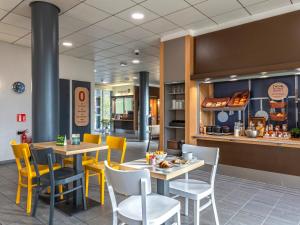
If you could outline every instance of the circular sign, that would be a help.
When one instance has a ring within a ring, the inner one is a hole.
[[[274,100],[282,100],[288,96],[288,89],[287,85],[281,82],[276,82],[278,83],[274,83],[269,87],[268,92],[269,97]]]
[[[20,94],[24,92],[25,90],[25,84],[21,82],[17,81],[19,82],[14,82],[12,86],[12,88],[15,92]]]

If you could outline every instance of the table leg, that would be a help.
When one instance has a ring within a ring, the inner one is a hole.
[[[81,173],[83,171],[82,162],[82,155],[80,154],[75,154],[73,157],[73,166],[76,173]],[[78,209],[78,208],[82,207],[82,196],[81,189],[79,189],[73,192],[73,204],[74,208]],[[80,183],[80,182],[81,181],[75,181],[73,185],[76,186],[82,185]]]
[[[157,193],[161,195],[168,196],[169,196],[169,181],[165,180],[157,179]],[[161,225],[167,225],[172,224],[168,221],[165,223]]]

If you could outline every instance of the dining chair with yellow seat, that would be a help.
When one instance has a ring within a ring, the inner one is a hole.
[[[16,199],[16,204],[20,204],[21,193],[21,189],[23,188],[27,188],[27,204],[26,211],[29,215],[31,213],[32,191],[33,187],[37,186],[33,182],[33,178],[36,178],[36,173],[34,167],[34,165],[30,163],[30,159],[31,155],[30,151],[29,146],[27,143],[17,144],[15,140],[11,140],[10,144],[13,150],[14,155],[16,162],[18,173],[18,185]],[[49,173],[49,169],[48,166],[44,165],[39,165],[38,168],[40,174],[43,175]],[[55,164],[53,169],[58,169],[61,167],[60,164]],[[62,190],[62,185],[59,189],[60,193]],[[24,178],[26,178],[25,180],[24,182]],[[26,181],[27,178],[27,183]]]
[[[125,159],[126,149],[126,138],[120,137],[111,136],[107,136],[106,139],[106,145],[108,146],[107,159],[109,166],[115,169],[119,169],[119,165],[123,163]],[[104,194],[105,186],[104,161],[100,161],[100,162],[89,164],[88,163],[85,167],[86,174],[85,172],[86,192],[86,197],[88,197],[89,179],[89,177],[94,175],[98,175],[98,179],[100,191],[100,201],[101,205],[104,205]],[[120,161],[118,162],[111,161],[111,155],[112,151],[116,151],[120,152],[121,156],[120,157]],[[92,173],[90,175],[90,172],[94,172]]]
[[[101,144],[101,135],[91,134],[85,133],[83,137],[83,142],[98,144]],[[96,151],[96,152],[95,156],[89,155],[86,153],[83,154],[82,161],[82,165],[85,166],[85,165],[93,163],[98,162],[99,156],[99,151]],[[69,165],[73,166],[73,158],[71,157],[69,157],[64,159],[64,165]]]

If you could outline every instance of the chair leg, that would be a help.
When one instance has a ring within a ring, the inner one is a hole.
[[[187,198],[185,198],[185,213],[184,211],[185,216],[189,216],[188,215],[189,206],[188,208],[189,205],[189,199]]]
[[[16,203],[17,205],[20,204],[21,193],[22,185],[21,187],[22,178],[19,174],[18,183],[17,191],[16,198]]]
[[[199,210],[200,206],[200,202],[199,200],[195,200],[194,203],[194,225],[200,225],[200,214]]]
[[[214,192],[211,194],[212,205],[214,214],[215,220],[216,225],[219,225],[219,220],[217,211],[215,199]]]
[[[105,178],[104,171],[101,171],[100,174],[100,185],[99,183],[100,187],[100,202],[102,206],[104,205],[105,197],[104,195],[105,191]]]
[[[35,217],[37,208],[38,206],[38,202],[40,193],[40,189],[41,189],[40,185],[38,182],[36,189],[35,197],[34,199],[34,203],[33,207],[32,216]]]
[[[50,191],[51,189],[50,198],[50,206],[49,221],[49,225],[53,225],[54,212],[55,198],[55,187],[53,186],[51,186]]]
[[[177,225],[181,225],[180,211],[180,209],[177,213]]]
[[[63,191],[63,185],[61,185],[63,184],[59,185],[58,189],[59,193],[62,193]],[[63,200],[64,198],[64,196],[62,195],[60,195],[60,200]]]
[[[113,212],[113,225],[118,225],[118,220],[117,213],[115,212]]]
[[[83,206],[84,210],[87,210],[87,206],[85,194],[86,193],[85,186],[84,178],[83,176],[81,180],[82,188],[82,196]]]
[[[86,198],[88,198],[89,186],[89,171],[87,168],[85,171],[85,194]]]
[[[31,212],[32,196],[32,179],[28,177],[28,181],[27,192],[27,211],[26,209],[27,214],[30,214]]]

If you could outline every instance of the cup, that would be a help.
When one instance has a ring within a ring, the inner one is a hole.
[[[183,152],[182,155],[183,159],[189,161],[187,160],[192,160],[193,156],[193,153],[191,152]]]

